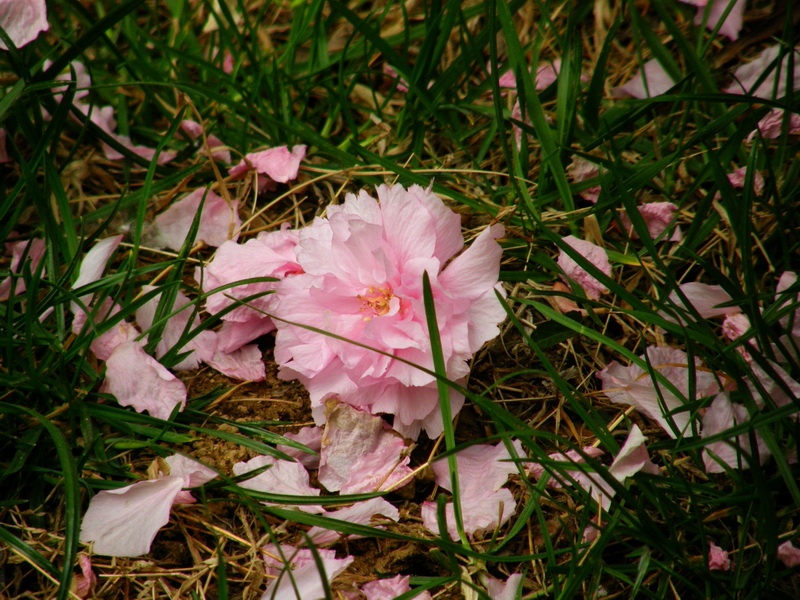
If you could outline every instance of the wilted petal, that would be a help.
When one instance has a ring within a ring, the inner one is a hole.
[[[726,571],[730,570],[731,564],[728,552],[716,545],[713,541],[709,541],[708,565],[709,570]]]
[[[176,405],[183,411],[187,395],[185,385],[153,358],[146,354],[139,344],[130,341],[119,345],[107,360],[106,377],[101,387],[101,392],[113,394],[122,406],[131,406],[138,412],[148,411],[152,416],[165,420],[169,419]]]
[[[753,450],[751,446],[749,433],[745,431],[736,438],[709,443],[703,451],[703,460],[707,473],[721,473],[725,471],[724,465],[734,469],[741,468],[749,468]],[[750,421],[750,416],[747,410],[743,405],[732,403],[726,391],[717,395],[702,419],[702,432],[701,437],[705,438],[722,433],[735,426]],[[771,454],[760,436],[756,431],[755,436],[757,443],[759,458],[762,462]]]
[[[273,578],[261,600],[324,600],[327,596],[325,591],[331,581],[351,564],[355,558],[336,559],[333,551],[322,549],[316,551],[316,558],[309,549],[299,549],[283,544],[279,551],[274,545],[264,547],[267,575]],[[320,561],[323,570],[321,574],[316,559]]]
[[[74,576],[71,587],[71,592],[80,598],[85,598],[91,594],[92,590],[97,585],[97,578],[92,569],[91,559],[85,553],[78,553],[78,563],[81,573]]]
[[[785,51],[780,45],[776,44],[764,50],[752,61],[737,68],[733,73],[734,82],[722,91],[733,94],[749,94],[756,97],[768,100],[782,98],[787,92],[789,61],[789,51]],[[793,90],[797,91],[800,87],[800,51],[795,47],[794,70],[792,80]],[[760,84],[756,84],[768,69],[769,73]],[[778,57],[783,54],[779,64],[777,63]]]
[[[409,583],[410,576],[404,576],[398,575],[392,578],[380,579],[363,584],[361,590],[365,597],[365,600],[394,600],[404,593],[411,591]],[[431,596],[429,592],[425,591],[418,594],[414,597],[417,600],[431,600]]]
[[[637,425],[633,425],[625,443],[609,468],[609,473],[618,481],[623,482],[628,478],[641,471],[658,476],[660,472],[657,466],[650,460],[646,445],[646,438]]]
[[[233,465],[233,473],[238,476],[265,466],[270,466],[264,472],[239,483],[240,487],[266,493],[301,496],[319,496],[321,490],[310,487],[309,475],[305,468],[298,462],[282,460],[274,457],[263,455],[254,458],[246,462],[239,462]],[[320,513],[325,511],[320,505],[299,504],[301,505],[280,504],[283,508],[291,508],[310,513]],[[279,505],[265,500],[264,504],[271,505]]]
[[[786,567],[791,568],[800,565],[800,549],[794,546],[791,541],[786,541],[779,545],[777,551],[777,557]]]
[[[83,543],[93,542],[93,553],[102,555],[125,557],[139,556],[148,553],[151,545],[159,529],[168,523],[171,508],[174,500],[184,485],[183,477],[166,476],[156,480],[141,481],[119,489],[101,491],[92,498],[82,521],[80,540]]]
[[[123,237],[122,235],[118,235],[102,239],[86,253],[79,269],[78,277],[73,285],[72,289],[76,290],[83,286],[90,284],[100,279],[110,258],[119,245]],[[80,299],[83,304],[87,306],[91,303],[92,295],[84,295]],[[83,309],[76,303],[72,301],[71,306],[72,314],[76,314]]]
[[[405,455],[405,445],[402,439],[389,430],[382,419],[333,400],[329,400],[326,406],[327,420],[322,438],[320,459],[319,480],[329,491],[339,491],[345,494],[389,490],[410,480],[409,456]]]
[[[721,306],[731,302],[731,296],[718,285],[711,285],[698,282],[692,282],[679,285],[680,292],[701,318],[707,319],[742,312],[738,306]],[[677,291],[672,291],[668,297],[677,307],[688,310],[687,306]]]
[[[217,247],[229,240],[237,241],[242,222],[238,214],[238,201],[234,200],[230,203],[212,191],[200,188],[174,203],[165,211],[157,216],[153,224],[153,230],[147,242],[157,248],[169,248],[176,251],[181,249],[189,233],[193,222],[203,203],[195,241],[204,241],[208,246]]]
[[[49,29],[46,4],[45,0],[0,0],[0,26],[18,49],[36,39],[40,33]],[[8,50],[7,44],[0,39],[0,50]]]
[[[520,596],[521,588],[523,583],[522,574],[517,573],[510,576],[505,582],[489,577],[486,582],[487,590],[491,600],[515,600]]]
[[[667,415],[685,404],[684,398],[692,399],[716,394],[719,390],[714,374],[702,369],[700,360],[696,356],[693,367],[695,388],[693,397],[689,398],[690,374],[687,354],[680,350],[667,347],[647,347],[646,354],[639,357],[647,360],[652,369],[660,373],[666,381],[672,384],[680,395],[676,395],[660,380],[657,387],[649,372],[635,364],[625,367],[614,361],[596,375],[603,381],[603,391],[612,402],[632,405],[640,412],[659,423],[668,434],[675,439],[680,435],[688,436],[693,434],[690,427],[691,415],[687,410]]]
[[[352,506],[324,513],[326,517],[361,525],[370,525],[374,517],[381,516],[396,522],[400,517],[398,509],[382,498],[373,498],[365,501],[358,502]],[[335,530],[324,527],[316,526],[308,531],[308,535],[315,545],[324,545],[332,543],[338,540],[341,534]],[[350,540],[361,536],[349,536]]]
[[[588,298],[598,300],[602,292],[607,291],[607,287],[590,274],[565,252],[560,250],[558,264],[566,277],[574,281],[583,288]],[[592,243],[571,235],[563,238],[564,241],[590,263],[607,276],[611,276],[611,266],[605,250]]]
[[[651,98],[664,94],[670,90],[676,83],[663,67],[657,59],[652,59],[644,64],[643,71],[640,71],[625,84],[616,88],[613,92],[614,97],[621,98],[626,96],[640,99]]]

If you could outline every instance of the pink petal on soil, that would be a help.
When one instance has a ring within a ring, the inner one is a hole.
[[[93,552],[100,555],[124,557],[134,557],[148,553],[158,530],[169,522],[170,511],[174,501],[184,485],[183,477],[166,476],[155,480],[141,481],[119,489],[101,491],[92,498],[81,525],[80,540],[83,543],[93,542]]]
[[[764,50],[752,61],[738,67],[733,74],[734,82],[721,91],[732,94],[749,94],[756,97],[768,100],[782,98],[787,92],[789,60],[788,51],[783,53],[779,64],[775,63],[782,52],[782,47],[777,44]],[[800,50],[794,47],[794,71],[792,81],[794,91],[800,90]],[[760,84],[756,83],[769,68],[769,74]]]
[[[607,287],[591,275],[564,251],[559,249],[558,265],[563,270],[566,277],[574,281],[583,288],[588,298],[598,300],[602,292],[607,291]],[[568,235],[562,240],[607,276],[611,276],[611,266],[605,250],[590,242]]]
[[[380,579],[369,582],[362,586],[361,590],[366,600],[394,600],[404,593],[411,591],[409,583],[410,576],[398,575],[392,578]],[[413,597],[417,600],[431,600],[430,592],[424,591]]]
[[[735,314],[742,311],[739,307],[734,305],[728,306],[720,306],[731,302],[731,296],[718,285],[711,285],[698,282],[690,282],[678,286],[682,293],[701,318],[706,319]],[[687,306],[677,292],[673,290],[668,297],[676,306],[688,311]]]
[[[31,274],[35,273],[46,251],[46,243],[40,239],[31,239],[6,244],[7,252],[9,248],[12,255],[9,271],[15,275],[21,275],[26,267],[23,261],[23,257],[27,266],[30,270]],[[14,295],[18,295],[26,291],[26,283],[22,277],[13,277],[10,275],[0,282],[0,301],[5,301],[10,297],[12,286],[12,280],[15,279],[13,288],[14,290]]]
[[[731,0],[714,0],[700,1],[680,0],[684,2],[696,5],[698,8],[694,21],[695,25],[701,25],[705,20],[705,26],[709,31],[713,31],[722,20],[722,23],[719,28],[718,34],[725,36],[732,40],[738,39],[743,23],[744,12],[746,7],[746,0],[733,0],[734,4],[726,16],[725,15]],[[706,10],[708,10],[708,15],[706,18]]]
[[[121,242],[123,237],[122,235],[118,235],[102,239],[97,243],[87,252],[82,261],[79,270],[78,277],[74,283],[72,289],[76,290],[81,287],[97,281],[101,278],[103,273],[110,258]],[[91,303],[92,295],[85,295],[80,297],[81,302],[87,306]],[[83,309],[75,302],[71,302],[71,309],[74,315]]]
[[[269,177],[268,187],[278,183],[284,183],[296,179],[301,161],[305,158],[306,146],[302,145],[295,145],[290,152],[286,146],[275,147],[263,151],[247,154],[241,162],[230,170],[230,176],[235,179],[243,175],[250,170],[254,170],[259,174]]]
[[[229,164],[231,160],[230,150],[226,149],[224,143],[216,136],[209,134],[206,139],[213,160]],[[203,127],[201,124],[191,120],[183,120],[180,125],[181,130],[185,133],[190,140],[194,140],[202,137],[203,133]],[[200,152],[205,154],[205,148],[201,147]]]
[[[49,29],[47,18],[47,9],[45,0],[0,0],[0,26],[5,32],[17,48],[21,48],[36,39],[40,33]],[[8,50],[7,44],[0,39],[0,50]]]
[[[598,177],[600,172],[598,165],[587,160],[579,156],[575,156],[572,161],[567,167],[567,174],[577,183]],[[582,198],[594,204],[598,201],[601,190],[601,185],[596,185],[578,192]]]
[[[675,214],[678,208],[675,204],[666,201],[642,204],[637,207],[640,215],[644,221],[651,239],[657,239],[669,226],[673,224]],[[632,239],[639,239],[638,233],[634,228],[629,216],[625,213],[620,213],[620,220],[624,229]],[[683,238],[680,229],[676,227],[668,241],[679,241]]]
[[[785,117],[783,110],[777,109],[772,110],[759,121],[755,130],[750,133],[747,138],[748,143],[759,134],[765,139],[777,139],[781,134]],[[793,135],[800,134],[800,114],[792,112],[788,115],[787,135]]]
[[[462,522],[466,534],[471,538],[481,535],[488,535],[507,522],[516,510],[516,503],[510,491],[504,488],[491,492],[487,491],[479,492],[473,491],[472,495],[462,494],[460,498],[461,502]],[[437,517],[437,502],[425,501],[421,506],[421,514],[424,526],[429,530],[435,533],[439,532]],[[453,502],[448,502],[445,507],[445,514],[448,533],[453,541],[458,539],[458,533],[455,521]]]
[[[736,438],[712,442],[707,445],[702,454],[705,467],[707,473],[720,473],[725,472],[724,465],[733,469],[744,468],[749,468],[752,452],[749,433],[745,431]],[[727,391],[717,395],[702,419],[702,438],[710,437],[723,432],[739,424],[750,421],[750,416],[747,410],[743,405],[731,402]],[[755,435],[757,443],[759,457],[762,462],[771,454],[757,431]]]
[[[119,403],[124,406],[131,406],[138,412],[148,411],[150,415],[164,420],[168,420],[176,405],[183,411],[187,395],[185,385],[153,358],[146,354],[139,344],[131,341],[119,345],[108,358],[106,376],[100,391],[114,395]]]
[[[486,587],[491,600],[516,600],[519,596],[523,583],[522,574],[519,573],[509,576],[506,583],[491,577],[487,578]]]
[[[272,580],[260,600],[322,600],[327,597],[326,590],[332,580],[343,571],[355,560],[352,556],[342,559],[335,559],[335,551],[322,549],[316,551],[316,558],[309,549],[299,549],[283,544],[279,550],[275,545],[263,547],[267,576]],[[323,570],[321,574],[316,560],[320,561]]]
[[[390,430],[382,419],[332,399],[326,403],[327,420],[324,430],[321,444],[319,480],[329,491],[339,491],[345,494],[389,490],[410,481],[411,470],[408,466],[410,457],[406,454],[404,440]]]
[[[320,490],[311,487],[308,471],[299,463],[282,460],[270,456],[262,455],[245,462],[239,462],[233,465],[233,474],[239,476],[266,466],[270,466],[265,471],[251,478],[239,483],[240,487],[266,493],[300,496],[319,496]],[[311,513],[321,513],[325,510],[319,505],[302,504],[296,505],[264,501],[264,504],[284,507]]]
[[[97,582],[97,578],[92,569],[91,559],[85,553],[78,553],[78,563],[81,573],[74,576],[71,587],[71,592],[80,598],[85,598],[90,595]]]
[[[310,454],[296,448],[280,444],[276,446],[277,449],[298,461],[305,467],[310,470],[314,470],[319,469],[320,456],[323,431],[321,427],[311,426],[313,427],[304,427],[296,433],[285,433],[284,437],[302,444],[317,453],[317,455]]]
[[[660,62],[654,58],[644,64],[643,71],[640,71],[626,83],[614,89],[612,95],[616,98],[632,97],[639,99],[651,98],[664,94],[670,90],[676,83],[672,78],[664,69]]]
[[[201,486],[218,477],[218,473],[214,470],[193,459],[177,454],[166,457],[165,461],[170,468],[169,476],[176,476],[184,479],[184,487],[192,488]]]
[[[201,203],[205,197],[195,241],[204,241],[208,246],[217,247],[229,240],[237,241],[242,222],[238,214],[238,201],[234,200],[229,203],[213,191],[200,188],[174,203],[165,211],[154,219],[152,236],[147,241],[158,248],[169,248],[176,251],[181,249],[188,235],[194,219],[200,208]]]
[[[373,498],[365,501],[358,502],[351,506],[325,513],[326,517],[350,523],[369,526],[374,517],[381,517],[397,522],[400,516],[399,510],[382,498]],[[316,526],[309,530],[308,535],[315,545],[327,545],[337,541],[341,534],[335,530],[326,527]],[[353,539],[361,536],[350,535],[347,539]]]
[[[215,352],[211,358],[205,361],[210,367],[231,378],[241,381],[263,381],[266,376],[265,365],[261,351],[256,344],[250,344],[228,353],[219,351]]]
[[[746,166],[737,169],[727,175],[729,181],[733,187],[741,189],[745,187],[747,168]],[[753,177],[753,189],[756,195],[760,196],[763,192],[765,186],[765,182],[762,174],[757,170]]]

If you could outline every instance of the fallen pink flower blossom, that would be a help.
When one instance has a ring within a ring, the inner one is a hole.
[[[794,546],[791,541],[787,541],[780,544],[777,549],[777,557],[786,567],[791,568],[800,565],[800,549]]]
[[[410,461],[403,439],[389,429],[382,419],[330,398],[326,403],[326,422],[322,436],[318,480],[330,491],[338,491],[343,494],[366,493],[393,489],[410,481],[412,472],[408,465]]]
[[[763,139],[777,139],[781,134],[785,118],[783,109],[773,109],[762,118],[758,123],[756,128],[747,136],[747,141],[751,142],[759,133]],[[800,134],[800,114],[792,112],[788,115],[787,134],[792,135]]]
[[[267,577],[272,580],[260,600],[323,600],[328,597],[326,591],[332,580],[349,566],[355,559],[349,556],[343,559],[336,559],[334,550],[318,549],[313,552],[309,549],[300,549],[287,545],[278,546],[271,544],[263,548],[264,558]],[[321,572],[317,560],[323,568]]]
[[[642,204],[637,206],[637,210],[644,221],[647,228],[648,233],[652,239],[656,239],[673,224],[678,207],[673,203],[664,201]],[[633,239],[639,239],[639,234],[633,227],[630,217],[625,213],[620,213],[620,220],[626,233]],[[679,227],[675,227],[674,231],[668,240],[673,242],[682,240],[682,234]]]
[[[156,360],[147,354],[137,342],[125,342],[116,347],[106,361],[106,375],[100,391],[114,396],[120,405],[133,407],[137,412],[147,411],[151,416],[167,421],[176,407],[182,411],[185,406],[187,394],[185,385]]]
[[[351,506],[325,513],[324,516],[341,521],[362,525],[370,525],[374,517],[382,516],[386,519],[397,522],[400,516],[399,510],[382,498],[373,498],[368,500],[355,503]],[[328,527],[316,526],[310,529],[307,534],[315,545],[326,545],[336,542],[342,534]],[[347,538],[352,539],[362,536],[352,535]],[[377,529],[383,529],[379,525]]]
[[[153,230],[148,237],[148,242],[157,248],[169,248],[176,251],[180,251],[188,235],[201,204],[203,205],[194,242],[202,240],[208,246],[217,247],[229,240],[237,241],[242,223],[238,211],[238,200],[227,201],[213,191],[199,188],[171,205],[168,209],[157,216],[152,225]]]
[[[241,177],[250,170],[254,170],[259,175],[258,184],[258,192],[275,189],[277,183],[286,183],[297,178],[299,167],[306,154],[306,145],[295,145],[290,152],[286,146],[281,146],[254,153],[247,154],[241,162],[229,170],[229,174],[233,180]]]
[[[712,571],[729,571],[731,567],[731,562],[728,552],[716,545],[713,541],[709,541],[708,562],[708,568]]]
[[[707,473],[721,473],[726,471],[725,466],[735,469],[742,468],[749,468],[753,450],[751,446],[749,433],[745,431],[734,439],[730,439],[709,443],[702,451],[704,465]],[[711,437],[750,420],[750,416],[747,410],[743,405],[731,402],[727,392],[722,392],[716,396],[702,420],[702,438]],[[755,433],[759,458],[762,463],[771,453],[759,433]]]
[[[40,33],[49,29],[47,18],[47,9],[45,0],[0,0],[0,26],[18,49],[26,45],[36,39]],[[8,50],[6,43],[0,39],[0,50]]]
[[[97,584],[97,578],[92,569],[92,565],[91,560],[87,554],[81,552],[78,555],[78,563],[81,573],[74,576],[72,582],[70,592],[80,598],[85,598],[89,596],[94,588]]]
[[[231,154],[222,141],[213,134],[206,135],[206,140],[213,160],[229,164],[231,161]],[[192,120],[182,120],[180,126],[181,131],[192,141],[203,137],[203,125]],[[205,153],[205,148],[201,148],[201,152]],[[227,52],[226,58],[231,53]]]
[[[203,485],[217,476],[216,472],[193,460],[177,455],[165,459],[170,468],[170,474],[156,479],[141,481],[118,489],[101,491],[92,498],[81,524],[80,539],[82,543],[93,543],[93,553],[102,555],[122,557],[136,557],[147,553],[159,529],[168,523],[172,506],[187,496],[181,489]]]
[[[410,576],[397,575],[397,576],[390,578],[374,580],[363,585],[361,590],[366,600],[394,600],[405,593],[412,590],[409,584]],[[431,600],[430,592],[424,591],[414,596],[415,600]]]
[[[487,591],[492,600],[515,600],[521,596],[521,590],[523,583],[522,574],[517,573],[509,576],[507,580],[504,582],[488,576],[486,583]]]
[[[659,380],[657,388],[650,372],[635,363],[625,368],[614,360],[596,375],[602,380],[603,391],[612,402],[633,405],[637,410],[658,423],[671,438],[676,439],[680,436],[692,436],[690,424],[693,418],[687,410],[667,415],[682,406],[688,401],[716,394],[720,390],[714,374],[703,369],[699,358],[694,357],[694,396],[689,397],[690,374],[687,354],[681,350],[668,347],[648,347],[640,358],[651,366],[652,370],[660,373],[664,380],[672,384],[680,395],[676,395]]]
[[[516,503],[510,491],[502,487],[506,482],[509,475],[520,471],[504,443],[501,442],[494,446],[482,445],[473,445],[456,454],[461,515],[465,533],[471,538],[482,532],[493,531],[509,520],[516,510]],[[435,481],[442,488],[451,491],[451,478],[447,459],[440,459],[431,464],[435,477]],[[427,501],[422,504],[422,513],[423,525],[431,531],[438,532],[437,508],[436,502]],[[452,539],[458,539],[453,503],[449,502],[445,507],[447,530]],[[513,444],[518,457],[526,458],[520,443],[516,440]]]
[[[734,305],[722,306],[730,303],[733,298],[718,285],[711,285],[698,282],[690,282],[679,285],[679,290],[700,317],[706,319],[735,314],[741,312],[740,308]],[[688,311],[687,305],[677,291],[672,291],[668,297],[676,306]]]
[[[46,243],[42,239],[35,238],[6,244],[6,250],[11,252],[12,257],[9,269],[10,275],[0,282],[0,301],[8,300],[11,294],[12,288],[15,296],[25,292],[27,288],[25,281],[21,276],[26,268],[30,270],[31,274],[35,274],[46,252]]]
[[[733,74],[734,81],[721,91],[732,94],[748,94],[752,96],[768,100],[781,98],[786,95],[789,78],[789,54],[781,45],[777,44],[764,50],[752,61],[738,67]],[[792,80],[793,90],[796,91],[800,89],[800,50],[794,47],[794,68]],[[769,70],[769,74],[764,78],[763,74]],[[763,78],[762,83],[757,82]],[[779,54],[781,58],[778,64]]]
[[[718,34],[726,36],[731,40],[737,40],[743,25],[743,18],[747,0],[733,0],[734,4],[726,16],[730,0],[680,0],[683,2],[697,7],[697,12],[694,21],[695,25],[700,25],[704,23],[707,30],[714,31],[719,24]]]
[[[272,456],[262,455],[245,462],[238,462],[233,465],[233,474],[239,476],[263,467],[269,466],[265,471],[251,478],[239,483],[240,487],[265,493],[311,497],[320,495],[320,490],[310,486],[309,474],[299,462],[282,460]],[[310,513],[322,513],[325,509],[320,505],[300,504],[296,505],[264,501],[266,505],[280,506]]]
[[[643,68],[626,83],[614,89],[612,95],[616,98],[630,97],[639,99],[652,98],[667,93],[676,83],[657,59],[652,59],[644,63]]]
[[[400,358],[428,369],[434,369],[422,295],[423,273],[429,274],[448,377],[456,382],[469,373],[468,359],[487,341],[495,336],[505,313],[495,294],[503,292],[497,281],[502,250],[495,240],[504,233],[501,224],[486,228],[466,251],[456,256],[463,246],[459,216],[446,207],[435,194],[416,185],[407,190],[399,186],[377,188],[380,203],[366,192],[346,195],[344,204],[327,207],[327,218],[316,218],[313,224],[299,231],[297,261],[304,272],[280,281],[272,314],[278,317],[275,355],[282,379],[299,379],[310,392],[313,417],[318,424],[324,423],[323,400],[334,395],[347,404],[372,412],[394,414],[394,428],[403,435],[415,439],[423,427],[432,438],[443,431],[435,377],[394,358]],[[453,417],[463,405],[463,395],[450,391]],[[323,329],[339,338],[312,331],[302,325]],[[383,354],[353,344],[350,340],[380,350]]]
[[[302,273],[295,251],[299,236],[298,232],[284,227],[280,231],[262,233],[242,245],[229,240],[220,246],[211,262],[195,273],[195,279],[202,282],[202,290],[206,292],[246,279],[261,278],[279,278]],[[265,295],[248,301],[246,305],[238,306],[223,316],[223,321],[250,322],[255,319],[269,320],[265,313],[271,312],[274,296],[270,293],[277,287],[277,281],[264,281],[233,286],[210,295],[206,301],[206,309],[209,314],[215,314],[244,299],[260,293]],[[259,335],[269,330],[262,326],[259,330]]]
[[[605,292],[608,288],[587,271],[562,249],[560,249],[557,261],[566,278],[575,282],[583,289],[588,298],[596,300],[600,298],[601,293]],[[602,248],[590,242],[569,235],[561,239],[567,244],[598,269],[607,276],[611,277],[611,266],[606,253]]]

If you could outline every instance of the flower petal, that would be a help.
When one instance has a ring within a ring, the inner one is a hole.
[[[229,203],[213,191],[201,188],[194,191],[173,204],[165,211],[157,216],[153,224],[153,230],[147,243],[159,248],[169,248],[178,252],[184,244],[202,202],[203,206],[195,241],[204,241],[209,246],[218,247],[230,239],[236,242],[242,222],[238,214],[238,201],[234,200]]]

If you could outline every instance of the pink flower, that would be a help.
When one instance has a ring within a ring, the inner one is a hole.
[[[433,438],[443,431],[434,376],[394,359],[400,358],[431,370],[433,365],[422,294],[422,273],[429,273],[448,377],[457,382],[470,371],[467,362],[485,341],[494,337],[505,314],[496,294],[501,249],[495,240],[504,233],[500,224],[485,229],[467,251],[455,256],[463,246],[459,216],[447,208],[437,196],[420,187],[382,186],[377,189],[380,203],[363,191],[357,195],[348,194],[342,206],[329,205],[326,218],[319,218],[298,233],[297,262],[304,273],[280,280],[273,311],[278,329],[275,352],[282,379],[299,379],[310,392],[313,414],[318,424],[324,422],[323,403],[330,395],[365,411],[395,414],[394,429],[414,439],[424,427]],[[463,405],[463,396],[451,391],[453,414]],[[308,330],[300,325],[319,328],[343,339]],[[354,345],[352,341],[383,351],[386,355]]]
[[[789,62],[789,52],[777,44],[764,50],[752,61],[737,68],[733,73],[734,82],[723,90],[725,93],[736,94],[747,94],[767,100],[781,98],[786,95],[787,91]],[[790,51],[795,52],[792,82],[794,91],[800,90],[800,50],[795,48]],[[763,74],[769,70],[769,74],[765,78]],[[779,63],[778,56],[782,56]]]
[[[300,549],[287,545],[278,546],[271,544],[263,548],[266,573],[271,582],[260,600],[322,600],[328,596],[326,590],[332,580],[352,563],[355,558],[336,559],[334,550],[319,549],[314,553],[309,549]]]
[[[607,287],[589,273],[562,249],[559,250],[558,265],[563,270],[566,277],[582,287],[588,298],[596,300],[600,298],[601,293],[607,291]],[[607,276],[611,277],[611,266],[605,250],[590,242],[568,235],[562,240]]]
[[[658,381],[657,388],[650,372],[633,363],[627,368],[614,361],[596,375],[603,381],[603,391],[612,402],[633,405],[636,409],[657,422],[675,440],[679,435],[691,436],[691,414],[687,411],[671,413],[695,398],[689,397],[690,367],[694,372],[695,397],[702,397],[713,395],[719,391],[717,382],[713,374],[701,368],[701,361],[695,357],[693,366],[688,366],[688,356],[682,350],[666,347],[648,347],[645,354],[639,357],[648,363],[653,371],[660,373],[664,379]],[[664,380],[672,384],[680,395],[675,394],[665,385]]]
[[[777,551],[777,557],[787,568],[792,568],[800,565],[800,549],[794,546],[791,541],[786,541],[779,545]]]
[[[676,83],[673,79],[666,71],[657,59],[652,59],[644,64],[643,69],[634,76],[626,83],[618,87],[613,90],[613,96],[617,98],[631,97],[639,99],[652,98],[667,93]]]
[[[731,564],[728,552],[716,545],[713,541],[709,541],[708,566],[710,570],[726,571],[730,570]]]
[[[290,152],[286,146],[275,147],[263,151],[247,154],[241,162],[230,170],[230,176],[234,179],[241,177],[250,170],[254,170],[259,175],[258,184],[258,190],[263,191],[275,189],[277,183],[284,183],[297,178],[300,162],[305,158],[306,146],[302,145],[295,145]]]
[[[47,10],[45,0],[0,0],[0,26],[5,32],[17,48],[21,48],[36,39],[40,33],[49,29],[49,25],[47,21]],[[9,50],[4,41],[0,40],[0,50]]]
[[[187,496],[181,493],[183,488],[194,487],[205,484],[216,476],[216,472],[191,459],[173,456],[166,459],[171,474],[151,480],[140,481],[131,485],[112,490],[101,491],[92,498],[81,523],[80,540],[83,544],[93,542],[93,553],[110,556],[133,557],[148,553],[151,545],[159,529],[168,523],[172,506]]]
[[[651,239],[656,239],[673,224],[675,215],[678,208],[676,205],[670,202],[655,202],[638,205],[637,210],[644,221]],[[629,216],[624,213],[620,213],[620,219],[625,230],[632,239],[639,239],[638,233],[634,228]],[[683,238],[680,230],[677,226],[668,241],[679,241]]]

